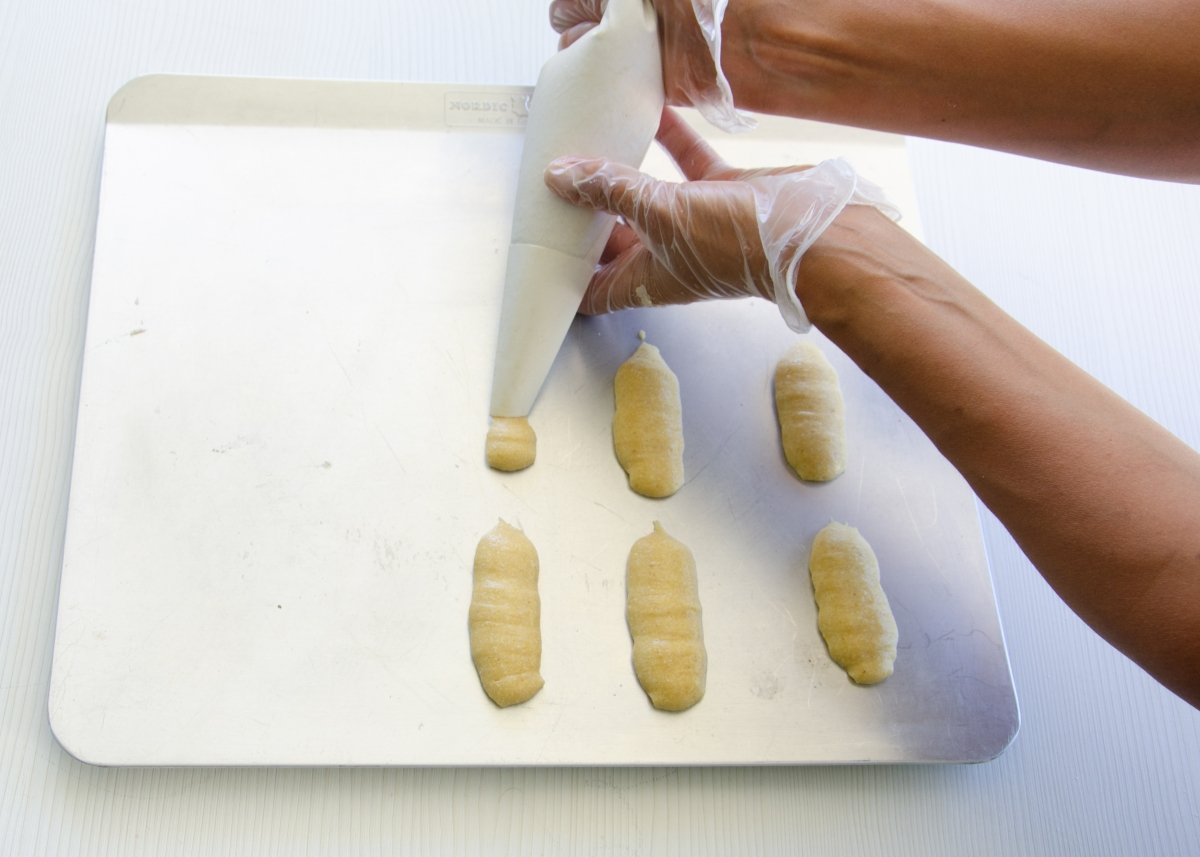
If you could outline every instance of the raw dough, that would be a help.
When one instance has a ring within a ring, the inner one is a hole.
[[[672,496],[684,482],[682,410],[678,380],[654,345],[644,342],[618,369],[614,381],[615,409],[612,428],[615,454],[626,472],[631,490],[646,497],[661,498]]]
[[[652,533],[638,540],[632,547],[627,564],[627,619],[633,642],[633,664],[639,682],[656,709],[679,712],[694,705],[704,696],[707,660],[702,631],[702,616],[694,557],[690,550],[665,532],[657,520]]]
[[[533,464],[536,457],[536,436],[526,417],[493,417],[486,441],[486,459],[488,466],[499,471],[510,472],[522,470]]]
[[[801,340],[777,364],[774,379],[776,407],[785,457],[792,468],[801,479],[812,481],[830,481],[843,472],[845,467],[845,422],[843,398],[835,369],[817,346],[809,340]]]
[[[540,623],[540,600],[537,586],[539,567],[536,549],[523,532],[501,520],[494,528],[482,537],[475,552],[473,592],[469,613],[469,627],[471,655],[485,692],[501,708],[526,701],[536,694],[544,685],[540,672],[541,646]]]
[[[874,684],[882,681],[892,674],[897,649],[898,631],[888,600],[881,586],[878,562],[873,550],[855,527],[839,523],[831,523],[821,530],[813,542],[809,565],[818,611],[818,627],[832,657],[857,684]]]

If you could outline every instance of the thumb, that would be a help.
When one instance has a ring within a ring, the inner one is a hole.
[[[656,188],[661,182],[632,168],[603,159],[564,157],[552,161],[545,173],[545,182],[552,191],[570,203],[622,216],[629,222],[638,222]]]

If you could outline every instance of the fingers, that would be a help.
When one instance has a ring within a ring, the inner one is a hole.
[[[555,0],[551,4],[549,10],[551,26],[556,32],[563,34],[575,27],[582,24],[594,25],[600,22],[607,0]]]
[[[618,222],[614,228],[580,307],[580,313],[591,315],[632,307],[679,303],[695,300],[643,244],[635,230],[625,223]],[[568,202],[616,215],[645,228],[648,212],[656,190],[667,185],[631,168],[601,159],[565,157],[551,162],[544,176],[548,187]]]
[[[702,296],[687,288],[664,268],[645,246],[635,241],[613,259],[599,267],[590,282],[579,309],[580,314],[596,315],[628,308],[657,306],[686,303],[701,299]]]
[[[589,32],[596,25],[589,23],[580,23],[564,31],[560,36],[558,43],[558,49],[561,51],[569,47]]]
[[[739,182],[701,181],[679,184],[660,181],[626,166],[599,159],[567,157],[552,161],[544,177],[549,188],[569,203],[619,216],[626,222],[615,228],[579,311],[592,314],[630,307],[686,303],[701,299],[765,294],[759,282],[764,260],[756,222],[754,190]]]
[[[636,284],[644,282],[646,278],[642,272],[652,260],[648,251],[635,241],[613,258],[602,262],[594,274],[582,299],[579,312],[584,315],[597,315],[639,305]],[[642,305],[648,305],[653,302],[647,293]]]
[[[664,108],[656,138],[688,180],[701,180],[715,177],[719,173],[728,171],[729,167],[726,163],[677,112],[669,108]]]
[[[552,161],[545,173],[545,181],[549,188],[568,202],[619,215],[632,222],[638,222],[645,208],[660,182],[629,167],[601,159],[585,159],[566,157]]]
[[[607,264],[641,242],[634,230],[622,221],[616,221],[599,260],[601,264]]]

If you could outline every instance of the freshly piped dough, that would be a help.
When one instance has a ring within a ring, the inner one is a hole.
[[[540,671],[541,646],[540,623],[540,600],[537,587],[539,566],[536,549],[522,531],[501,520],[494,528],[482,537],[475,552],[473,591],[469,614],[469,627],[471,655],[485,692],[498,706],[505,707],[524,702],[536,694],[544,684]]]
[[[627,562],[627,619],[633,642],[633,663],[637,678],[656,709],[679,712],[694,705],[704,696],[707,662],[702,630],[702,616],[694,557],[687,547],[667,534],[659,523],[655,521],[653,532],[634,543]]]
[[[809,565],[818,611],[818,627],[832,657],[857,684],[876,684],[892,674],[897,649],[898,631],[888,600],[881,586],[878,562],[873,550],[855,527],[832,522],[820,531],[813,542]]]
[[[812,481],[830,481],[843,472],[845,467],[845,427],[844,404],[836,371],[818,347],[809,340],[800,340],[777,364],[774,379],[776,407],[785,457],[791,467],[801,479]]]
[[[536,457],[536,436],[526,417],[493,417],[486,439],[486,459],[488,466],[499,471],[510,472],[522,470],[532,465]]]
[[[643,341],[636,351],[617,370],[614,381],[615,408],[612,425],[614,449],[619,462],[627,474],[630,488],[638,494],[653,498],[672,496],[682,486],[684,478],[682,410],[678,380],[655,346]]]

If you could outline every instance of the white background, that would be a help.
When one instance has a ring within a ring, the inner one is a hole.
[[[97,198],[104,107],[111,93],[133,76],[157,71],[327,78],[530,84],[553,44],[542,0],[471,2],[213,0],[204,4],[158,0],[0,0],[0,854],[652,853],[661,854],[1193,854],[1200,850],[1200,714],[1165,692],[1097,638],[1057,600],[999,526],[985,516],[984,527],[1022,711],[1022,733],[999,760],[974,767],[552,770],[108,770],[80,765],[56,746],[47,725],[46,698]],[[1112,177],[943,144],[919,143],[913,147],[924,228],[931,244],[1018,318],[1194,446],[1200,445],[1195,292],[1200,266],[1200,189]]]

